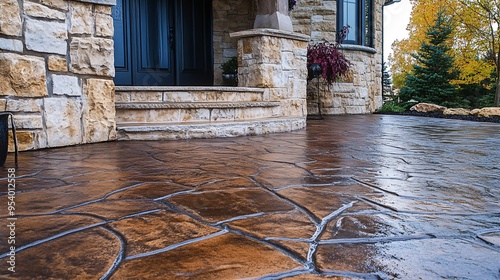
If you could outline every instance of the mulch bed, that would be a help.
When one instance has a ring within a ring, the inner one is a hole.
[[[471,121],[482,122],[487,122],[500,123],[500,118],[498,117],[484,118],[486,117],[480,117],[469,115],[468,116],[462,115],[447,115],[440,113],[425,113],[413,111],[407,111],[405,112],[398,113],[394,112],[380,113],[375,113],[377,114],[396,115],[415,116],[428,117],[437,118],[454,119]]]

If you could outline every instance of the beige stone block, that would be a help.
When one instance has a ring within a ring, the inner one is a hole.
[[[14,115],[14,119],[16,128],[23,129],[39,129],[43,128],[43,123],[42,116],[40,115]]]
[[[34,17],[49,19],[65,20],[67,15],[63,12],[55,10],[43,5],[37,3],[26,1],[25,1],[23,5],[24,13],[27,15]]]
[[[74,73],[83,74],[90,74],[102,76],[113,77],[115,73],[114,68],[114,60],[113,39],[96,38],[73,38],[70,44],[70,71]]]
[[[92,79],[88,79],[85,84],[84,89],[83,115],[84,135],[84,142],[89,143],[107,141],[116,139],[115,107],[114,90],[114,84],[112,80]]]
[[[133,102],[161,102],[163,97],[163,93],[161,92],[151,92],[147,91],[149,92],[131,92],[130,95],[130,101]]]
[[[96,13],[98,13],[110,15],[112,14],[112,7],[104,5],[95,5],[95,9]]]
[[[21,35],[22,31],[22,24],[20,14],[20,8],[17,0],[2,0],[0,7],[0,32],[1,34],[17,36]]]
[[[37,112],[41,112],[42,110],[42,99],[10,99],[6,101],[6,111],[19,112],[26,112],[30,113]]]
[[[21,97],[40,97],[47,96],[45,63],[43,58],[31,56],[26,56],[10,53],[0,53],[0,95],[9,95]]]
[[[44,112],[47,140],[48,147],[55,147],[79,144],[83,143],[81,122],[82,110],[81,101],[77,99],[57,98],[44,98],[44,105],[45,109]]]
[[[6,111],[6,106],[7,100],[5,99],[0,99],[0,110],[2,111]]]
[[[96,14],[95,27],[96,25],[96,36],[105,37],[112,37],[114,33],[113,20],[113,19],[110,15],[102,14]]]
[[[68,70],[66,57],[62,56],[58,56],[52,55],[48,57],[48,67],[50,71],[65,72],[69,71]]]
[[[24,131],[16,130],[16,135],[18,146],[18,150],[21,151],[32,150],[37,148],[35,132],[31,131]],[[12,131],[9,131],[8,148],[9,152],[14,152],[15,150],[15,145],[13,137]]]
[[[68,10],[68,2],[70,1],[64,0],[40,0],[40,3],[50,7],[60,9],[66,11]]]
[[[70,5],[70,34],[92,34],[94,27],[94,16],[92,10],[92,4],[72,1]]]

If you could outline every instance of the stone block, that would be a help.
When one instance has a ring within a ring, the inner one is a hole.
[[[35,139],[36,139],[35,132],[31,131],[23,131],[17,130],[16,132],[16,136],[18,145],[18,149],[19,151],[23,151],[30,150],[38,148]],[[12,133],[13,132],[9,131],[8,148],[9,152],[14,152],[15,150],[15,145]]]
[[[45,63],[42,57],[26,56],[10,53],[0,53],[0,95],[10,95],[20,97],[40,97],[47,96]]]
[[[2,0],[0,7],[0,11],[1,15],[0,20],[0,33],[2,34],[16,36],[20,36],[22,32],[22,23],[20,15],[20,8],[17,0]]]
[[[132,92],[129,94],[131,103],[132,102],[161,102],[163,97],[163,93],[161,92],[152,92],[146,91],[148,92]]]
[[[61,56],[52,55],[48,57],[48,67],[50,71],[65,72],[69,71],[68,70],[66,57],[62,56]]]
[[[70,7],[70,34],[92,34],[94,27],[94,16],[92,10],[92,4],[72,1]]]
[[[90,74],[102,76],[113,77],[115,73],[114,68],[114,58],[113,39],[96,38],[73,38],[70,44],[70,59],[71,63],[70,68],[70,72],[81,74]]]
[[[5,99],[0,99],[0,111],[6,111],[6,106],[7,100]]]
[[[112,14],[112,7],[103,5],[96,5],[95,8],[96,13],[98,13],[110,15]]]
[[[81,102],[75,99],[75,100],[64,98],[44,98],[44,104],[45,110],[44,114],[45,119],[47,142],[48,147],[55,147],[79,144],[83,143],[81,121],[82,109]]]
[[[14,39],[10,39],[0,38],[0,49],[10,51],[19,52],[23,52],[23,45],[22,41]]]
[[[5,106],[6,111],[19,112],[26,112],[30,113],[37,112],[41,112],[42,110],[42,99],[9,99],[6,103],[6,108]]]
[[[114,94],[114,84],[112,80],[92,79],[88,79],[84,87],[83,117],[84,133],[84,142],[89,143],[113,140],[116,139],[115,107]]]
[[[96,14],[95,24],[96,28],[96,36],[103,37],[112,37],[114,33],[113,19],[110,15],[102,14]]]
[[[26,48],[30,50],[46,53],[53,53],[65,55],[67,51],[67,37],[66,24],[61,22],[51,21],[45,21],[28,18],[26,19],[25,38]]]
[[[40,0],[40,3],[50,7],[55,8],[66,11],[68,11],[68,1],[66,0]]]
[[[83,95],[82,94],[82,90],[80,85],[78,77],[73,76],[61,75],[52,75],[52,93],[55,95],[79,96]]]
[[[24,13],[29,16],[47,19],[65,20],[67,15],[63,12],[55,10],[43,5],[37,3],[26,1],[25,1],[23,5]]]
[[[23,129],[39,129],[43,128],[43,123],[42,116],[40,115],[14,115],[14,117],[16,128]]]

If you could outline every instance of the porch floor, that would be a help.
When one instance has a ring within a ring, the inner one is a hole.
[[[247,137],[169,141],[121,141],[20,153],[17,169],[10,154],[2,173],[2,185],[7,186],[8,175],[15,175],[15,208],[9,216],[7,188],[1,188],[0,279],[236,279],[253,277],[267,279],[315,279],[325,277],[336,279],[425,279],[448,278],[471,279],[498,279],[500,275],[500,190],[498,175],[500,136],[499,124],[398,116],[364,115],[328,117],[321,121],[309,121],[306,129],[293,132]]]

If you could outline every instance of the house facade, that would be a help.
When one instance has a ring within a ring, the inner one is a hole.
[[[338,28],[349,24],[352,28],[342,47],[344,53],[353,63],[350,75],[330,88],[320,84],[321,108],[323,114],[352,114],[369,113],[381,106],[382,44],[382,0],[299,1],[289,14],[287,0],[50,0],[0,0],[0,110],[13,111],[18,130],[17,135],[21,150],[27,150],[108,141],[118,139],[176,139],[247,135],[295,130],[305,127],[307,113],[315,111],[317,84],[307,81],[306,57],[308,44],[325,40],[334,42]],[[223,87],[220,65],[234,56],[238,57],[238,88]]]

